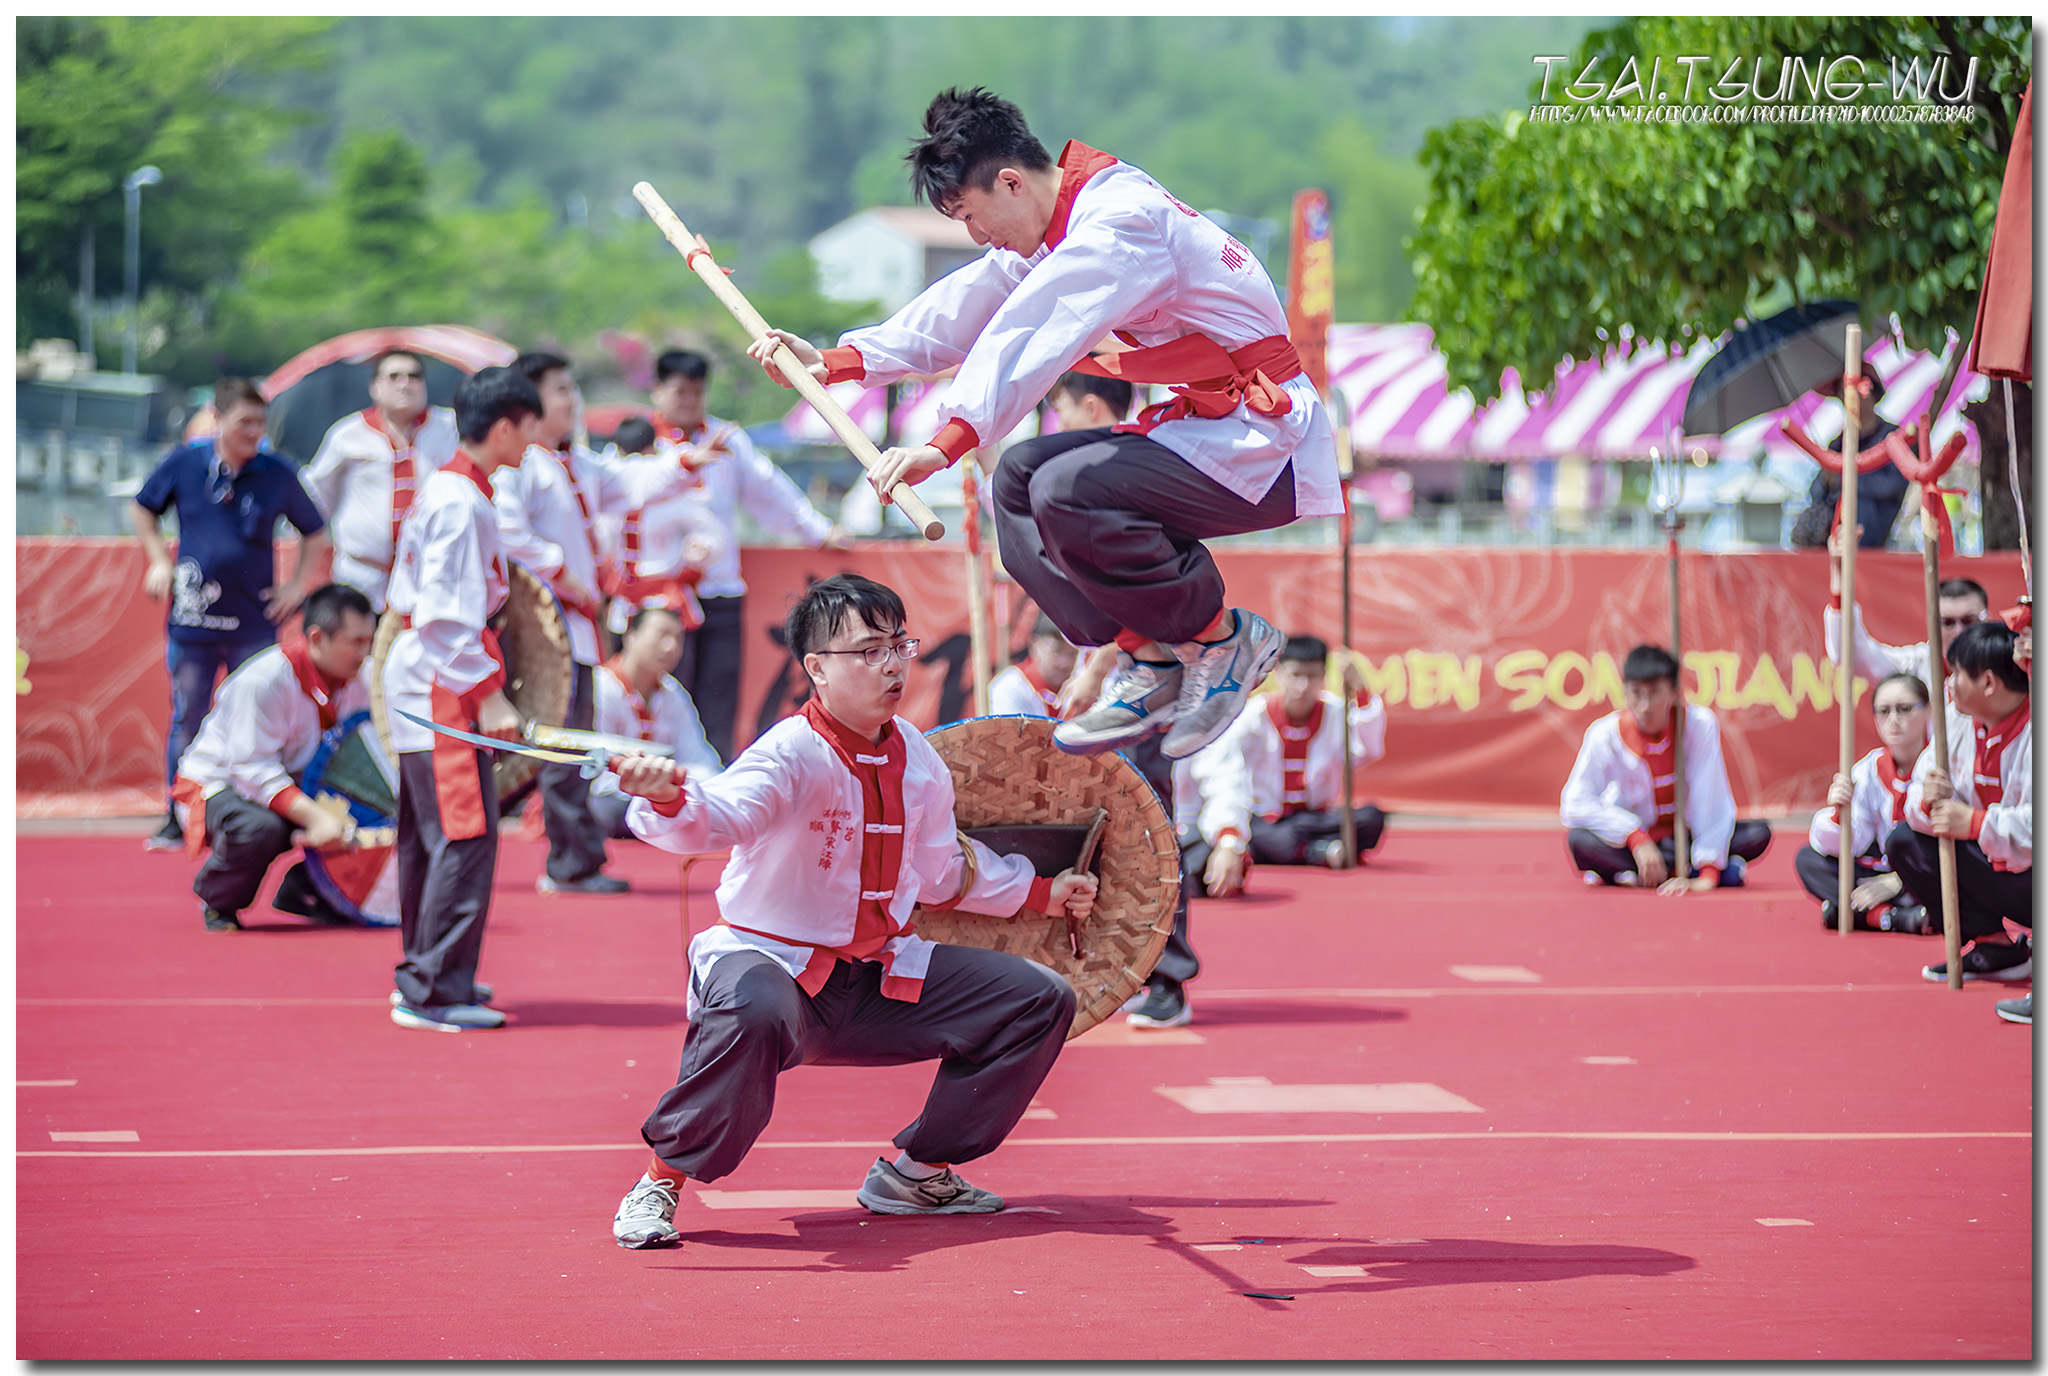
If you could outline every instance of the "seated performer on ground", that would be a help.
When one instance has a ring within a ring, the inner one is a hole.
[[[888,449],[871,479],[884,497],[897,480],[913,484],[1010,433],[1068,369],[1183,385],[1174,400],[1146,411],[1132,427],[1064,431],[1009,446],[990,481],[1003,566],[1075,645],[1117,644],[1121,657],[1096,705],[1055,727],[1055,743],[1073,754],[1123,748],[1165,724],[1164,754],[1183,759],[1222,734],[1277,655],[1283,637],[1259,617],[1227,606],[1222,578],[1201,540],[1341,511],[1332,428],[1291,344],[1274,285],[1252,253],[1133,166],[1073,141],[1055,164],[1012,103],[979,89],[942,91],[925,112],[925,136],[908,155],[915,190],[993,251],[941,278],[884,324],[853,331],[827,354],[779,330],[749,350],[764,365],[780,339],[816,377],[876,384],[958,368],[939,410],[941,430],[922,446]],[[1085,363],[1091,347],[1114,331],[1143,348]]]
[[[1629,651],[1622,665],[1626,710],[1608,714],[1590,725],[1560,800],[1573,865],[1594,881],[1678,894],[1741,885],[1745,863],[1761,856],[1770,843],[1770,828],[1761,821],[1738,821],[1721,751],[1717,718],[1706,707],[1687,706],[1684,731],[1686,812],[1692,875],[1674,874],[1674,776],[1671,765],[1671,727],[1679,700],[1679,663],[1661,647],[1640,644]]]
[[[294,784],[328,728],[368,706],[367,689],[357,676],[372,647],[376,625],[368,597],[351,587],[331,583],[312,592],[302,604],[304,640],[259,651],[225,680],[193,743],[181,760],[173,791],[190,849],[212,848],[193,883],[208,931],[239,930],[239,913],[254,901],[273,860],[299,844],[310,850],[343,843],[350,828],[347,819],[318,806]],[[272,902],[278,910],[338,924],[347,920],[312,889],[302,861],[287,871]]]
[[[1229,733],[1190,758],[1173,763],[1174,817],[1181,849],[1184,897],[1198,891],[1211,898],[1234,897],[1245,889],[1251,867],[1246,834],[1251,810],[1251,790],[1242,749]]]
[[[1837,926],[1841,832],[1837,809],[1848,807],[1858,882],[1851,894],[1855,929],[1923,933],[1940,930],[1938,910],[1932,918],[1922,898],[1905,890],[1903,881],[1884,858],[1883,847],[1887,832],[1904,820],[1906,798],[1916,762],[1928,743],[1930,696],[1924,680],[1907,672],[1887,676],[1870,695],[1881,745],[1856,763],[1850,776],[1835,775],[1828,794],[1828,805],[1814,815],[1808,844],[1795,855],[1795,869],[1806,890],[1820,900],[1824,926]]]
[[[1384,755],[1385,706],[1369,692],[1355,663],[1346,662],[1343,698],[1326,689],[1329,648],[1320,638],[1297,635],[1287,640],[1275,676],[1278,690],[1249,704],[1224,740],[1241,753],[1250,791],[1250,815],[1246,818],[1251,856],[1261,864],[1342,867],[1341,819],[1344,796],[1342,722],[1349,721],[1353,766],[1370,763]],[[1380,843],[1386,814],[1367,803],[1352,809],[1359,858]]]
[[[700,784],[721,772],[722,764],[708,744],[691,698],[670,674],[680,657],[683,623],[676,610],[649,606],[634,613],[627,626],[619,653],[608,660],[595,676],[595,731],[665,745],[673,749],[673,759],[687,770],[690,781]],[[617,789],[616,776],[607,771],[591,781],[590,806],[611,839],[632,839],[634,834],[624,823],[630,798]]]
[[[1851,615],[1855,653],[1854,671],[1874,681],[1894,673],[1909,673],[1923,678],[1930,671],[1927,642],[1897,647],[1876,641],[1866,629],[1859,607]],[[1967,578],[1951,578],[1939,583],[1937,601],[1944,653],[1963,629],[1987,618],[1989,598],[1981,584]],[[1828,542],[1830,583],[1828,604],[1823,608],[1823,641],[1827,656],[1838,665],[1841,661],[1841,624],[1843,620],[1839,531]]]
[[[717,891],[722,921],[691,941],[687,1032],[679,1076],[641,1129],[655,1156],[614,1217],[619,1244],[645,1248],[679,1241],[672,1219],[683,1180],[715,1181],[735,1169],[768,1123],[779,1073],[800,1064],[892,1064],[937,1059],[942,1062],[922,1113],[894,1139],[902,1154],[876,1160],[856,1198],[875,1213],[994,1213],[1004,1201],[962,1180],[951,1167],[991,1153],[1015,1126],[1055,1060],[1077,1010],[1073,988],[1047,967],[1005,953],[926,941],[910,929],[915,904],[1006,916],[1024,909],[1086,917],[1094,902],[1096,879],[1069,871],[1041,880],[1023,858],[999,856],[956,832],[951,773],[922,735],[896,713],[917,640],[907,637],[902,599],[878,582],[843,573],[812,584],[787,617],[787,642],[817,694],[754,742],[716,780],[678,787],[669,761],[633,756],[619,766],[631,829],[652,844],[679,853],[734,847]]]
[[[1024,659],[998,673],[989,685],[990,711],[995,715],[1058,716],[1059,691],[1074,670],[1078,653],[1050,618],[1039,615]]]
[[[1931,749],[1923,753],[1908,791],[1903,822],[1890,831],[1884,853],[1909,890],[1939,905],[1938,836],[1954,839],[1959,927],[1970,946],[1962,955],[1963,980],[2015,981],[2031,977],[2030,939],[2009,936],[2005,921],[2032,930],[2030,675],[2015,662],[2015,633],[1999,621],[1986,621],[1967,627],[1946,652],[1953,706],[1948,719],[1949,761],[1940,761]],[[1946,962],[1923,967],[1926,979],[1946,982]]]

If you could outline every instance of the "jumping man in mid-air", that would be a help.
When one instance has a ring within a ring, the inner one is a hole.
[[[1226,604],[1222,578],[1201,540],[1341,511],[1332,427],[1290,341],[1273,281],[1249,250],[1134,167],[1073,140],[1055,163],[1012,103],[979,89],[937,95],[908,159],[915,191],[993,250],[938,281],[883,324],[852,332],[826,351],[779,330],[749,351],[781,382],[768,356],[783,342],[817,378],[875,384],[957,368],[929,443],[886,451],[871,479],[884,496],[897,481],[915,484],[978,447],[999,444],[1069,369],[1176,387],[1174,398],[1125,425],[1047,435],[1009,447],[991,480],[1003,565],[1076,646],[1118,645],[1118,661],[1094,706],[1054,729],[1059,748],[1081,754],[1125,747],[1165,725],[1164,754],[1184,758],[1218,737],[1277,658],[1285,638],[1261,618]],[[1090,351],[1112,335],[1131,351],[1090,359]]]

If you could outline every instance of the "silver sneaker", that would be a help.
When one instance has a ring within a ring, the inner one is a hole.
[[[857,1194],[857,1202],[872,1212],[896,1215],[972,1213],[991,1213],[1004,1209],[1004,1200],[992,1193],[973,1186],[950,1169],[928,1180],[913,1180],[901,1173],[885,1158],[878,1158]]]
[[[1066,754],[1089,755],[1127,746],[1173,720],[1177,704],[1182,698],[1183,671],[1180,664],[1162,665],[1137,661],[1125,651],[1119,650],[1116,663],[1094,705],[1077,717],[1055,725],[1054,744]]]
[[[614,1236],[619,1246],[637,1249],[669,1246],[680,1242],[681,1236],[671,1223],[678,1203],[678,1188],[667,1181],[657,1181],[644,1174],[621,1203],[614,1220]]]
[[[402,998],[391,1007],[391,1021],[402,1027],[458,1033],[465,1031],[502,1028],[506,1020],[504,1014],[480,1004],[432,1005],[415,1005]]]
[[[1284,646],[1286,637],[1262,618],[1241,608],[1234,610],[1235,628],[1227,638],[1213,643],[1190,642],[1174,647],[1183,667],[1178,705],[1173,724],[1162,743],[1162,753],[1173,760],[1189,757],[1214,741],[1234,722],[1254,689],[1263,681]]]

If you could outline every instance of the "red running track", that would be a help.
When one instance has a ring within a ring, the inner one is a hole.
[[[871,1217],[851,1201],[868,1164],[921,1101],[929,1069],[804,1068],[785,1076],[775,1122],[740,1172],[684,1199],[680,1250],[630,1253],[612,1245],[609,1217],[645,1161],[636,1126],[671,1077],[684,1030],[675,864],[632,843],[614,849],[635,894],[597,901],[535,896],[540,847],[507,841],[483,969],[512,1020],[503,1032],[450,1036],[397,1029],[385,1014],[395,933],[317,929],[253,908],[244,934],[203,932],[183,858],[144,854],[135,838],[29,838],[18,846],[18,1357],[29,1359],[2031,1359],[2032,1352],[2031,1036],[1991,1014],[2006,985],[1947,990],[1918,978],[1939,939],[1826,933],[1792,879],[1787,833],[1741,891],[1677,899],[1582,888],[1549,832],[1403,831],[1397,818],[1387,853],[1359,874],[1260,869],[1249,899],[1196,905],[1195,1026],[1146,1038],[1113,1024],[1069,1046],[1012,1142],[966,1172],[1012,1202],[1000,1216]],[[691,880],[698,923],[709,919],[708,874]]]

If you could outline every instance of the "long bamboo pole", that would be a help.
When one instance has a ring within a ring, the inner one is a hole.
[[[1941,689],[1945,676],[1938,598],[1940,578],[1938,564],[1940,536],[1939,519],[1922,505],[1924,587],[1928,630],[1928,681],[1931,695],[1942,698],[1931,714],[1932,749],[1945,772],[1949,766],[1946,696]],[[1941,905],[1949,987],[1958,991],[1962,988],[1961,943],[1955,839],[1941,835],[1937,840]],[[1923,446],[1931,427],[1931,417],[1922,417]],[[1843,849],[1848,851],[1849,830],[1845,823]]]
[[[1687,793],[1684,748],[1687,701],[1684,688],[1680,564],[1681,506],[1683,485],[1682,435],[1675,429],[1668,437],[1667,450],[1661,455],[1652,448],[1652,501],[1662,513],[1667,541],[1672,656],[1679,666],[1675,682],[1676,694],[1670,729],[1673,789],[1673,878],[1690,878],[1690,839],[1687,818]]]
[[[1339,518],[1341,651],[1344,667],[1339,679],[1338,693],[1343,705],[1341,741],[1343,787],[1339,837],[1346,869],[1358,866],[1358,859],[1354,793],[1355,766],[1351,727],[1352,699],[1346,688],[1354,662],[1352,653],[1353,601],[1353,525],[1351,480],[1355,469],[1347,415],[1336,431],[1343,511]]]
[[[1852,777],[1854,761],[1855,697],[1854,619],[1857,615],[1854,577],[1858,540],[1857,463],[1860,440],[1862,337],[1860,325],[1853,323],[1846,327],[1842,400],[1844,410],[1843,461],[1840,518],[1842,557],[1843,646],[1838,674],[1839,772],[1844,778]],[[1838,849],[1838,932],[1846,938],[1854,928],[1852,897],[1856,879],[1854,846],[1847,841],[1851,833],[1850,808],[1843,808],[1840,824],[1844,842]]]
[[[981,536],[978,453],[970,453],[965,458],[961,471],[964,512],[966,587],[969,605],[972,700],[974,716],[987,716],[990,712],[991,658],[989,649],[990,633],[984,573],[985,569]]]
[[[633,187],[633,194],[673,246],[747,332],[751,341],[770,336],[771,328],[650,184],[641,181]],[[798,362],[793,352],[779,344],[771,356],[777,367],[834,431],[867,471],[872,472],[881,464],[880,452],[816,378]],[[887,495],[930,541],[943,538],[946,528],[907,484],[894,483]]]

